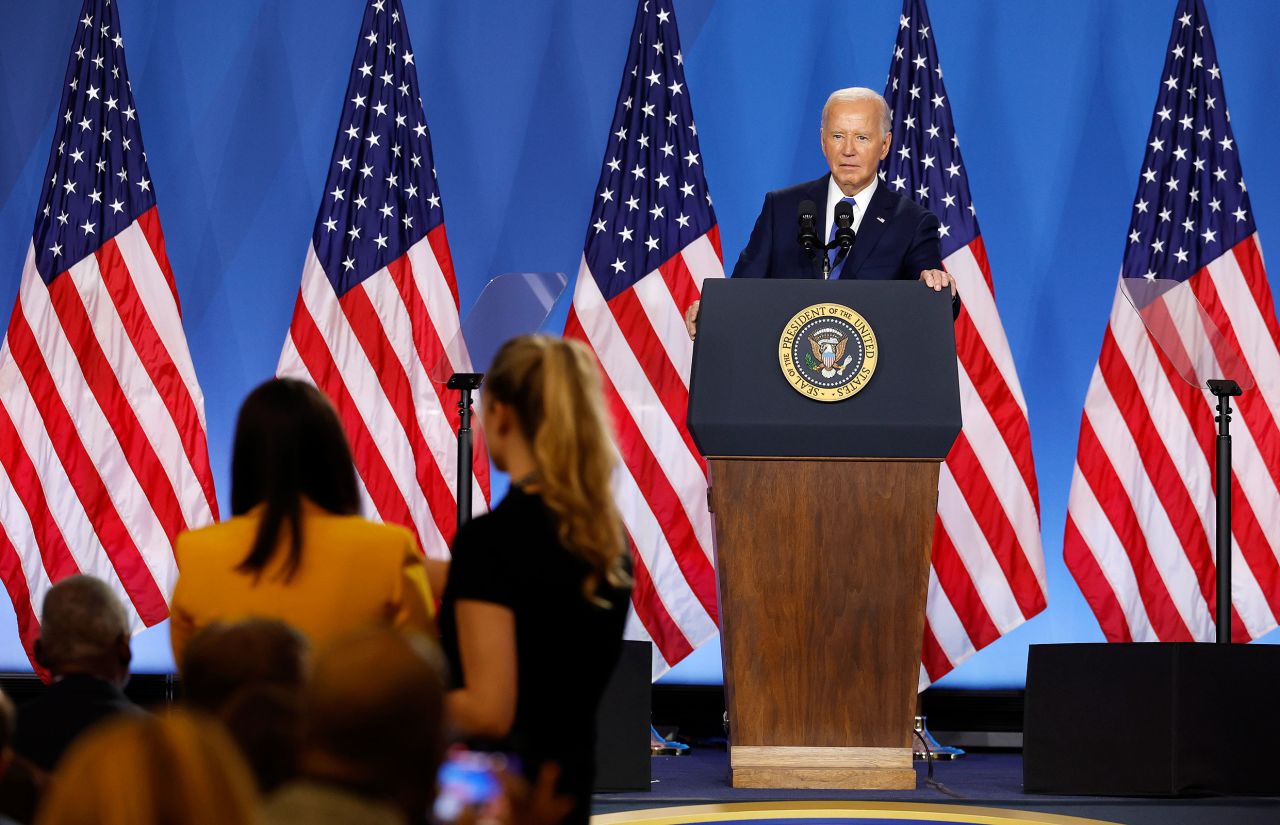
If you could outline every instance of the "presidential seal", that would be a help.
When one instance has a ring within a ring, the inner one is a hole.
[[[807,307],[793,316],[783,329],[779,342],[779,361],[784,377],[795,390],[808,397],[825,402],[839,401],[855,395],[867,385],[875,370],[878,358],[878,349],[874,331],[860,314],[848,307],[832,303],[822,303]]]

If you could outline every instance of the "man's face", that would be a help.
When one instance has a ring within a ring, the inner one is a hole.
[[[869,185],[877,173],[879,163],[888,153],[891,143],[891,135],[882,133],[880,118],[881,108],[876,100],[858,100],[854,101],[837,101],[828,108],[822,125],[821,140],[823,151],[835,180],[845,194],[852,196]]]

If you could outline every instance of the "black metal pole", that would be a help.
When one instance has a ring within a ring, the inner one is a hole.
[[[471,425],[473,397],[472,393],[480,387],[483,377],[482,373],[455,373],[449,379],[446,385],[448,389],[461,391],[458,406],[459,416],[457,468],[455,497],[457,504],[457,527],[460,528],[470,520],[472,511],[472,430]]]
[[[1207,382],[1210,391],[1218,398],[1216,421],[1218,425],[1215,474],[1216,500],[1216,642],[1229,645],[1232,641],[1231,619],[1232,615],[1232,512],[1231,503],[1232,447],[1230,432],[1231,413],[1230,398],[1241,394],[1241,389],[1236,382],[1228,380],[1211,380]]]
[[[472,390],[462,389],[458,406],[460,418],[458,437],[457,492],[457,527],[460,528],[469,521],[472,511],[471,499],[472,495],[471,475],[472,453],[472,431],[471,427],[472,405]]]

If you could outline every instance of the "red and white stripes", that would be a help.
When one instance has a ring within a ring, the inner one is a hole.
[[[1086,399],[1064,542],[1065,560],[1098,618],[1109,641],[1210,640],[1215,636],[1214,490],[1215,400],[1208,392],[1185,382],[1159,348],[1122,292],[1118,289],[1102,350]],[[1232,377],[1255,386],[1233,401],[1233,637],[1240,641],[1255,638],[1276,627],[1280,609],[1280,468],[1280,331],[1255,234],[1211,262],[1178,289],[1190,289],[1218,328],[1243,355],[1248,373]]]
[[[692,347],[682,321],[686,309],[701,293],[701,285],[707,277],[724,277],[718,230],[714,228],[607,303],[583,258],[565,335],[583,340],[595,351],[602,368],[606,400],[612,414],[622,463],[614,477],[614,494],[634,547],[634,608],[627,637],[655,642],[654,678],[718,632],[712,524],[707,505],[707,469],[686,427]]]
[[[34,249],[29,252],[18,297],[0,356],[0,573],[14,603],[22,639],[29,652],[38,632],[38,610],[51,583],[76,572],[102,577],[120,592],[136,630],[167,617],[167,598],[177,574],[171,543],[178,532],[216,520],[217,508],[208,458],[202,396],[195,377],[155,207],[47,285],[34,267]]]
[[[422,548],[432,558],[447,558],[456,526],[456,466],[457,392],[445,389],[444,382],[452,371],[467,371],[464,351],[459,345],[459,301],[445,230],[441,224],[392,263],[338,297],[312,249],[308,250],[298,302],[276,373],[309,381],[324,391],[335,404],[350,439],[366,502],[366,515],[409,527],[419,538]],[[472,481],[475,512],[483,512],[488,502],[488,459],[482,447],[475,451]]]
[[[1045,564],[1040,535],[1038,495],[1025,402],[997,308],[982,236],[948,256],[943,264],[956,280],[964,307],[955,325],[963,428],[941,471],[920,688],[941,677],[977,651],[1046,608]]]

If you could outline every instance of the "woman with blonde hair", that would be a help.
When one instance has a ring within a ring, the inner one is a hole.
[[[545,336],[522,336],[504,344],[486,376],[482,396],[482,416],[489,456],[512,480],[509,494],[492,512],[469,523],[458,533],[440,615],[441,639],[456,682],[445,704],[454,725],[466,734],[517,755],[527,776],[536,777],[545,763],[560,766],[560,791],[576,799],[569,823],[588,821],[594,772],[595,715],[602,693],[619,657],[631,586],[625,531],[611,493],[610,479],[617,459],[603,403],[598,365],[588,349],[577,342]]]
[[[179,711],[160,716],[132,716],[111,721],[91,730],[68,751],[53,778],[40,807],[35,825],[223,825],[252,823],[256,819],[258,802],[253,780],[236,748],[219,724],[198,715]]]

